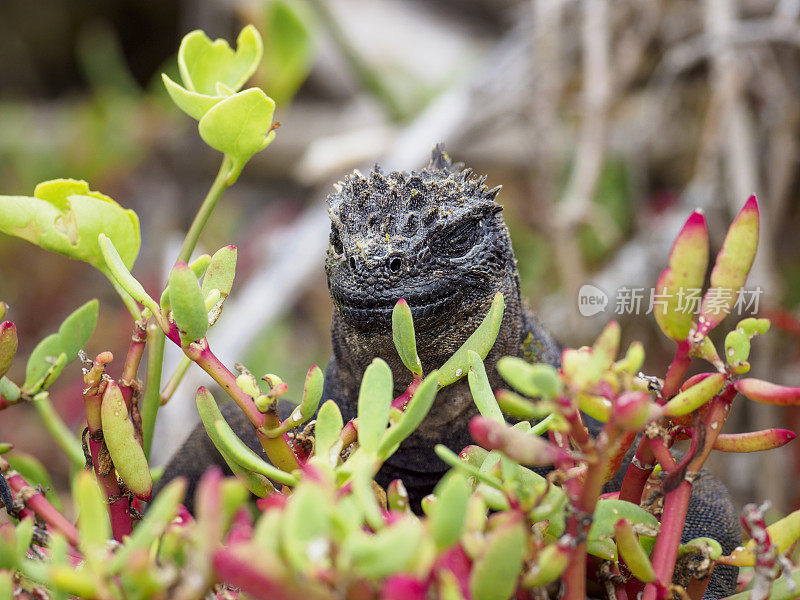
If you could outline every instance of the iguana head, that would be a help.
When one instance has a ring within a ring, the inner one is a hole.
[[[475,178],[470,170],[453,165],[441,147],[437,146],[427,167],[419,171],[383,173],[378,165],[367,177],[356,171],[339,184],[328,198],[331,225],[330,242],[325,265],[330,292],[339,317],[352,328],[366,332],[389,330],[393,305],[402,297],[409,303],[418,332],[460,319],[490,302],[495,292],[502,291],[501,281],[517,286],[516,265],[507,229],[501,214],[502,207],[494,201],[500,188],[487,189],[484,178]]]

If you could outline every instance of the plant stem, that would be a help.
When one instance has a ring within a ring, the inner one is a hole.
[[[691,362],[690,352],[691,350],[691,343],[687,340],[681,340],[678,344],[672,363],[669,365],[665,379],[664,387],[661,392],[661,397],[665,400],[670,398],[676,394]]]
[[[103,273],[111,283],[113,287],[122,300],[135,322],[141,320],[142,316],[141,311],[137,303],[118,283],[112,274],[104,269],[102,269]]]
[[[671,582],[677,556],[692,487],[690,481],[682,481],[677,487],[666,495],[660,529],[656,541],[651,561],[657,577],[657,582],[647,584],[644,591],[643,600],[656,600],[659,585],[667,585]]]
[[[107,451],[103,452],[104,443],[101,420],[101,408],[102,398],[107,382],[103,379],[106,366],[112,358],[111,353],[101,353],[96,359],[93,366],[84,376],[84,380],[87,386],[84,391],[83,396],[89,432],[89,439],[88,443],[94,471],[98,482],[107,500],[110,520],[114,539],[120,541],[132,532],[132,522],[129,509],[130,505],[128,498],[122,494],[114,469],[110,468],[106,473],[106,466],[101,463],[101,455],[107,455]]]
[[[146,338],[146,323],[138,320],[134,325],[134,330],[129,348],[120,378],[121,387],[125,385],[124,382],[128,381],[132,381],[136,378],[141,360],[144,353]]]
[[[176,390],[182,379],[192,362],[187,356],[183,356],[177,368],[160,394],[160,405],[163,406],[169,401]]]
[[[146,384],[141,407],[143,446],[145,454],[149,459],[152,446],[152,441],[157,413],[161,403],[161,382],[163,367],[163,358],[165,343],[165,336],[159,327],[152,325],[148,328],[148,354],[146,380]],[[200,236],[224,191],[228,185],[227,178],[230,167],[230,160],[225,156],[214,181],[208,191],[185,237],[180,251],[176,261],[188,262],[196,246]]]
[[[273,465],[285,471],[290,472],[300,467],[300,462],[286,436],[282,435],[272,438],[265,435],[263,431],[278,428],[280,423],[277,413],[273,411],[262,413],[258,410],[252,398],[237,385],[236,378],[211,351],[206,340],[203,339],[183,348],[187,356],[195,362],[208,373],[239,406],[246,414],[257,431],[259,440]]]
[[[147,349],[146,386],[144,391],[140,409],[142,424],[143,447],[145,456],[149,458],[152,444],[155,422],[161,399],[160,389],[165,343],[165,337],[158,324],[153,322],[148,325],[147,332]]]
[[[61,532],[66,538],[69,543],[76,547],[79,545],[79,535],[75,526],[69,521],[57,510],[49,502],[41,492],[34,490],[35,492],[27,496],[24,500],[24,504],[37,515],[43,519],[47,524],[55,530]],[[18,496],[23,489],[32,489],[28,483],[22,476],[15,472],[10,472],[5,476],[9,486]]]
[[[217,175],[211,187],[207,193],[200,208],[196,214],[189,230],[186,235],[176,262],[181,261],[188,263],[191,256],[197,244],[199,238],[219,200],[222,194],[228,185],[227,178],[230,167],[230,161],[227,156],[223,160]]]
[[[638,448],[634,458],[628,467],[625,474],[619,496],[619,500],[624,500],[638,505],[640,503],[642,494],[655,465],[655,458],[646,439],[640,440]]]
[[[85,465],[85,458],[83,452],[81,443],[67,426],[55,410],[49,398],[49,393],[45,391],[38,394],[32,399],[32,403],[44,425],[46,429],[65,453],[74,467],[80,468]]]

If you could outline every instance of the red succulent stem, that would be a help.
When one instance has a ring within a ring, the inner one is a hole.
[[[665,400],[670,398],[676,394],[680,387],[691,361],[690,352],[692,347],[691,342],[687,339],[679,342],[673,360],[668,369],[665,378],[664,386],[661,391],[661,398]]]
[[[570,426],[570,435],[582,451],[590,444],[591,440],[587,430],[582,421],[579,410],[575,406],[568,398],[562,396],[559,400],[563,415]]]
[[[273,437],[266,436],[266,431],[280,427],[280,420],[276,410],[269,410],[265,413],[261,413],[256,406],[253,398],[244,392],[236,383],[236,377],[211,351],[205,338],[189,344],[182,346],[185,354],[207,372],[239,406],[247,416],[255,428],[260,442],[273,465],[285,471],[290,472],[300,467],[301,461],[297,455],[288,437],[284,434]]]
[[[700,470],[708,456],[712,450],[715,443],[723,428],[730,411],[730,406],[733,400],[736,395],[737,391],[732,385],[729,385],[709,403],[709,407],[703,416],[703,421],[702,425],[705,429],[702,447],[698,448],[689,465],[689,469],[696,472]]]
[[[625,432],[618,429],[612,424],[607,423],[597,441],[587,438],[580,448],[587,454],[585,460],[588,467],[582,482],[573,479],[566,482],[572,504],[574,509],[568,520],[567,531],[576,542],[570,551],[569,564],[562,578],[565,585],[565,590],[562,600],[585,600],[586,582],[587,538],[592,521],[592,517],[602,492],[604,482],[608,467],[614,455],[609,455],[609,449],[613,449]],[[576,417],[571,421],[574,429],[586,432],[578,412],[574,410]]]
[[[132,396],[134,389],[134,383],[138,374],[138,370],[145,348],[146,343],[147,325],[146,321],[135,321],[134,328],[122,373],[119,379],[119,386],[126,404],[130,410]]]
[[[562,581],[564,585],[564,592],[560,600],[586,600],[585,590],[586,584],[586,557],[587,543],[584,538],[584,541],[579,541],[571,548],[568,566],[562,576]],[[567,533],[575,538],[585,528],[579,521],[578,517],[574,514],[570,516],[567,526]]]
[[[107,500],[113,536],[115,540],[122,541],[123,537],[132,534],[132,522],[129,499],[123,495],[113,468],[108,472],[103,472],[103,466],[100,460],[101,454],[107,455],[107,451],[103,453],[104,443],[101,418],[101,407],[102,399],[106,386],[105,366],[113,360],[113,355],[109,352],[103,352],[97,356],[91,369],[83,376],[87,386],[84,390],[83,395],[89,434],[88,444],[92,461],[92,465],[98,482]]]
[[[662,438],[645,438],[653,455],[664,471],[670,471],[677,466],[674,458],[667,447]]]
[[[5,476],[11,490],[18,495],[23,494],[23,503],[53,529],[63,534],[70,544],[77,547],[79,543],[79,535],[76,527],[57,510],[53,507],[42,493],[29,485],[27,481],[18,473],[10,470]]]
[[[657,578],[656,582],[647,584],[644,591],[643,600],[656,600],[658,592],[663,590],[663,586],[671,582],[678,553],[679,546],[692,486],[689,481],[684,480],[674,489],[666,494],[660,529],[656,541],[651,560]]]
[[[357,418],[349,421],[343,428],[340,437],[342,441],[342,447],[345,448],[356,441],[358,436],[358,427]]]
[[[405,391],[399,396],[392,401],[392,407],[396,408],[402,411],[404,411],[417,389],[422,381],[421,375],[414,375],[413,379]]]
[[[729,412],[730,404],[737,391],[730,385],[710,402],[702,423],[697,423],[694,427],[703,427],[702,431],[693,430],[691,449],[687,455],[686,473],[685,477],[676,487],[666,494],[660,529],[652,555],[652,563],[657,576],[657,581],[646,586],[642,600],[656,600],[658,594],[671,582],[692,487],[691,480],[692,475],[700,470],[712,448],[723,426]],[[673,471],[682,472],[686,461],[682,461]]]
[[[639,441],[640,442],[636,453],[626,471],[618,498],[638,505],[641,501],[642,495],[646,484],[655,466],[655,458],[646,437]]]

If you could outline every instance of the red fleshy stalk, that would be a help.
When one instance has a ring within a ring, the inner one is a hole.
[[[30,486],[26,480],[18,473],[11,471],[6,474],[6,479],[13,492],[19,494],[24,490],[30,490],[23,499],[24,504],[51,527],[63,534],[69,543],[76,547],[79,543],[79,535],[76,527],[51,505],[43,494]],[[29,516],[29,513],[24,515]]]
[[[682,481],[677,487],[665,496],[661,525],[652,556],[651,562],[657,577],[657,582],[648,584],[645,588],[643,600],[656,600],[658,592],[664,589],[660,582],[671,582],[678,553],[679,546],[692,486],[688,481]]]
[[[252,397],[245,393],[236,383],[236,378],[213,353],[208,346],[207,339],[202,339],[183,347],[184,353],[208,373],[242,409],[256,429],[258,438],[272,464],[285,471],[290,472],[300,467],[301,462],[287,436],[283,434],[273,437],[267,436],[264,432],[271,429],[277,429],[280,425],[280,421],[276,411],[272,410],[262,413],[258,410]]]
[[[661,399],[665,401],[676,394],[691,362],[690,352],[691,350],[691,343],[687,340],[683,340],[679,342],[672,362],[668,368],[663,387],[661,391]]]
[[[113,360],[113,355],[109,352],[103,352],[97,356],[92,367],[84,376],[84,380],[87,386],[84,390],[83,395],[89,433],[88,443],[95,475],[108,502],[108,507],[114,540],[122,541],[123,537],[132,534],[132,521],[130,513],[130,506],[128,498],[122,494],[114,469],[107,473],[101,471],[100,457],[104,446],[100,413],[102,399],[106,384],[104,372],[107,364]]]
[[[406,390],[399,396],[392,401],[392,407],[396,408],[402,411],[404,411],[417,389],[422,381],[422,377],[415,375]]]

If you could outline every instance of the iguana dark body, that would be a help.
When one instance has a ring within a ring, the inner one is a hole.
[[[328,198],[332,232],[325,267],[334,308],[332,320],[333,356],[326,373],[323,399],[334,399],[346,420],[355,417],[359,385],[366,367],[375,356],[384,359],[393,370],[396,396],[404,391],[412,378],[395,351],[391,333],[391,311],[398,298],[406,298],[414,316],[419,356],[426,372],[439,367],[474,331],[486,313],[496,292],[504,293],[505,311],[497,341],[484,362],[493,388],[503,385],[494,367],[501,355],[523,356],[532,361],[559,365],[560,348],[521,300],[518,271],[508,232],[495,199],[498,189],[490,190],[469,171],[453,166],[445,153],[437,146],[429,166],[418,172],[382,173],[377,166],[367,178],[354,171]],[[477,412],[465,379],[442,390],[422,425],[383,466],[375,479],[384,486],[394,479],[402,479],[415,507],[448,469],[432,450],[440,442],[457,452],[471,442],[467,423]],[[728,553],[741,541],[736,518],[728,492],[716,479],[705,479],[693,495],[684,540],[706,535],[717,538]],[[226,465],[201,428],[194,432],[165,470],[162,483],[180,474],[190,478],[189,502],[197,479],[210,464]],[[237,405],[222,407],[226,418],[250,447],[261,450],[252,427]],[[736,570],[716,568],[706,598],[718,598],[732,593]],[[291,407],[281,407],[284,419]]]

